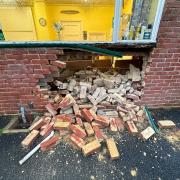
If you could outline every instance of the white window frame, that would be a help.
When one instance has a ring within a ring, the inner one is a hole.
[[[157,36],[159,28],[162,15],[165,3],[165,0],[159,0],[156,12],[154,23],[151,35],[151,39],[147,40],[120,40],[119,38],[120,24],[122,5],[123,0],[115,0],[114,17],[113,32],[112,41],[103,41],[99,42],[93,41],[75,41],[77,42],[69,41],[6,41],[0,42],[0,45],[3,44],[1,45],[5,44],[10,46],[12,44],[22,45],[25,44],[31,44],[33,47],[33,45],[44,44],[48,46],[48,45],[68,44],[105,44],[111,44],[115,43],[124,44],[131,44],[129,45],[136,44],[145,44],[156,43]]]
[[[165,1],[166,0],[159,0],[156,12],[156,14],[152,31],[151,38],[152,39],[146,40],[119,40],[120,21],[122,5],[122,1],[124,0],[116,0],[115,5],[114,21],[113,34],[113,42],[115,43],[119,42],[123,44],[134,43],[132,44],[145,43],[156,43],[156,40],[159,28],[162,15],[164,7]]]

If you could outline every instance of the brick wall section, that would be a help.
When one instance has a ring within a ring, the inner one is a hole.
[[[146,104],[152,107],[169,106],[180,106],[180,1],[174,0],[167,0],[164,11],[158,34],[157,43],[157,47],[153,49],[152,53],[150,55],[148,65],[146,69],[144,94],[142,99],[142,103]]]
[[[18,108],[19,110],[18,104],[20,103],[27,108],[29,103],[33,102],[34,106],[34,110],[32,111],[39,112],[44,110],[44,106],[47,102],[46,101],[40,93],[39,94],[36,86],[39,82],[39,80],[55,72],[59,72],[59,70],[56,66],[50,65],[50,61],[57,60],[56,54],[62,54],[62,50],[60,50],[53,48],[48,49],[46,48],[35,48],[37,49],[29,48],[25,49],[21,48],[15,49],[16,48],[9,49],[5,48],[0,50],[0,114],[13,114],[18,113]],[[45,94],[48,92],[44,92]]]

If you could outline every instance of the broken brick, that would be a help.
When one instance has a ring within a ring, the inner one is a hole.
[[[29,128],[30,131],[34,130],[38,130],[39,129],[44,125],[45,125],[45,122],[43,117],[41,118],[36,122],[32,124]]]
[[[109,126],[109,119],[107,117],[103,116],[97,115],[95,121],[96,121],[104,126]]]
[[[111,160],[113,160],[118,159],[120,155],[119,154],[116,144],[113,138],[108,138],[110,139],[106,139],[106,142],[109,154],[111,158]]]
[[[98,126],[94,126],[93,129],[95,133],[95,137],[100,141],[104,141],[102,140],[107,139],[107,136],[102,132]]]
[[[119,132],[123,132],[124,130],[124,125],[123,120],[122,120],[119,118],[115,118],[116,124],[117,127]]]
[[[96,105],[97,104],[95,98],[94,100],[93,96],[89,95],[87,97],[93,105]]]
[[[95,140],[87,144],[82,147],[82,151],[85,157],[86,156],[87,156],[96,152],[100,149],[101,145],[99,141],[97,140]]]
[[[71,141],[79,148],[81,149],[85,144],[85,141],[81,138],[76,135],[77,134],[72,134],[70,137]]]
[[[57,112],[54,108],[54,107],[49,103],[45,106],[49,113],[53,116],[54,116],[58,113]]]
[[[50,139],[46,141],[45,141],[42,143],[40,145],[41,150],[44,151],[48,150],[56,144],[59,139],[59,136],[55,135],[57,136],[54,136]]]
[[[153,127],[148,126],[150,127],[148,127],[140,133],[140,134],[143,139],[143,140],[147,140],[148,139],[155,134],[155,131],[151,128]]]
[[[75,115],[77,116],[81,116],[81,112],[78,105],[75,103],[73,105],[73,110]]]
[[[45,128],[40,132],[40,135],[45,137],[49,135],[53,129],[53,124],[55,123],[52,122],[48,124],[47,124]]]
[[[92,115],[90,111],[84,108],[81,113],[84,118],[89,122],[93,121],[94,117]]]
[[[110,130],[113,132],[117,132],[118,130],[116,122],[116,119],[114,118],[110,118]]]
[[[57,121],[61,121],[70,122],[71,124],[72,120],[72,116],[71,115],[63,114],[59,114],[61,115],[57,115],[55,116],[56,120]]]
[[[39,134],[39,131],[35,130],[33,130],[27,135],[29,136],[25,136],[27,137],[21,142],[21,145],[25,148],[27,148],[33,144],[33,143],[37,138]]]
[[[133,134],[137,134],[138,132],[137,128],[134,123],[133,121],[126,121],[127,128],[130,133]]]
[[[174,128],[176,126],[174,122],[170,120],[160,120],[162,121],[158,121],[158,124],[161,129]]]
[[[81,119],[82,118],[76,117],[76,122],[79,126],[83,127],[83,123]]]
[[[60,130],[68,130],[71,123],[69,122],[59,121],[57,121],[55,122],[53,127],[55,128],[53,129]]]
[[[87,95],[86,96],[87,90],[87,86],[81,86],[80,89],[80,99],[85,99]]]
[[[85,121],[84,126],[88,136],[90,136],[94,135],[94,131],[90,123],[86,122]]]
[[[85,138],[86,137],[86,133],[85,130],[78,125],[71,125],[70,128],[74,134],[75,133],[78,137],[82,138]]]

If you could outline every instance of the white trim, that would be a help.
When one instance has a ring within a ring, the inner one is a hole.
[[[114,19],[113,34],[113,41],[114,43],[118,41],[119,32],[120,28],[120,22],[121,12],[122,4],[122,0],[116,0],[115,6]]]
[[[159,0],[156,12],[156,14],[153,27],[151,38],[152,41],[156,41],[157,36],[159,28],[162,15],[164,7],[165,1],[166,0]]]
[[[156,41],[149,39],[151,40],[119,40],[118,43],[123,44],[139,44],[137,43],[142,44],[155,43],[156,43]]]

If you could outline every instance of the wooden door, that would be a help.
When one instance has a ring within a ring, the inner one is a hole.
[[[82,34],[81,21],[61,21],[62,28],[63,28],[61,32],[61,40],[64,41],[82,41]]]

